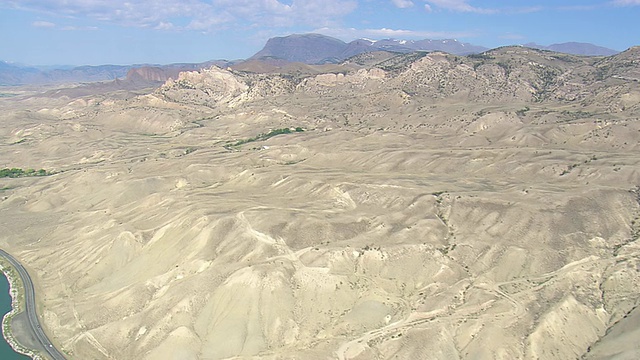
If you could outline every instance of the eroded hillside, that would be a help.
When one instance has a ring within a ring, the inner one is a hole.
[[[559,359],[638,355],[636,325],[640,295],[640,156],[640,99],[638,47],[609,58],[587,58],[521,48],[503,48],[467,58],[438,53],[400,55],[371,63],[353,59],[322,74],[260,74],[215,68],[183,74],[147,95],[43,98],[24,96],[0,99],[0,167],[44,168],[54,175],[0,180],[0,245],[21,260],[34,277],[45,327],[55,343],[73,359],[221,359],[233,357],[275,359],[419,359],[448,358]]]

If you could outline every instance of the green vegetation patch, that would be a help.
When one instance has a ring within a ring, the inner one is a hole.
[[[5,168],[0,170],[0,178],[6,178],[4,177],[15,178],[24,177],[41,176],[45,176],[52,174],[43,169],[36,170],[34,169],[29,169],[25,170],[18,168]]]
[[[239,146],[248,143],[252,142],[265,140],[278,135],[286,134],[290,134],[296,132],[302,132],[305,130],[301,127],[297,127],[293,130],[289,128],[284,128],[272,130],[267,133],[263,133],[251,138],[239,140],[230,146]]]
[[[530,109],[528,106],[525,106],[525,107],[521,109],[516,111],[516,114],[521,117],[525,115]]]

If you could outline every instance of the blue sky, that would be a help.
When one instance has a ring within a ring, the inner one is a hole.
[[[249,57],[262,48],[268,38],[296,33],[316,32],[349,41],[357,38],[436,39],[452,38],[488,47],[534,42],[544,45],[571,41],[588,42],[618,50],[640,44],[640,0],[516,0],[508,1],[454,0],[111,0],[0,0],[0,60],[36,65],[68,64],[73,65],[198,62],[215,59],[235,59]]]

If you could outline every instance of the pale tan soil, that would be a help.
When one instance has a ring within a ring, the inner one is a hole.
[[[0,219],[0,245],[18,257],[33,274],[45,326],[55,342],[74,359],[220,359],[236,357],[274,359],[562,359],[610,356],[618,341],[637,341],[637,307],[640,297],[639,192],[640,172],[637,82],[615,79],[617,92],[603,93],[608,84],[583,81],[575,93],[585,104],[562,100],[569,90],[559,87],[549,90],[552,98],[539,102],[525,85],[539,80],[524,60],[508,84],[491,85],[494,77],[511,78],[491,63],[474,68],[436,54],[396,70],[362,70],[344,75],[322,75],[299,80],[276,76],[247,78],[220,70],[184,75],[150,95],[124,99],[32,99],[20,97],[0,100],[0,167],[43,168],[62,172],[43,178],[0,179]],[[284,127],[301,127],[307,130],[232,147],[234,142]],[[443,74],[449,79],[440,90],[429,84]],[[612,109],[617,99],[627,101],[624,109]]]

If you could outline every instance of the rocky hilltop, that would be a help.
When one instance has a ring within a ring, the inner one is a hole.
[[[330,72],[314,75],[275,73],[268,76],[254,73],[236,72],[215,67],[201,72],[182,73],[177,81],[169,81],[157,91],[172,100],[214,106],[222,102],[233,104],[271,96],[277,96],[299,92],[306,94],[338,94],[354,98],[372,92],[396,93],[407,101],[423,99],[455,100],[461,103],[543,103],[549,101],[586,107],[593,105],[615,112],[624,109],[637,110],[635,83],[640,77],[637,71],[638,51],[636,47],[609,58],[588,58],[519,47],[503,47],[480,54],[463,57],[444,53],[416,53],[391,55],[377,62],[360,65],[358,55],[333,68]]]
[[[640,315],[640,55],[636,47],[611,57],[583,57],[519,47],[507,47],[465,57],[438,52],[397,54],[383,52],[360,54],[338,64],[272,68],[266,73],[217,66],[182,73],[147,93],[113,91],[91,95],[18,94],[0,99],[0,168],[45,169],[50,176],[0,179],[0,246],[15,255],[29,269],[37,290],[43,327],[70,359],[397,359],[569,359],[638,358],[640,333],[635,326]]]

